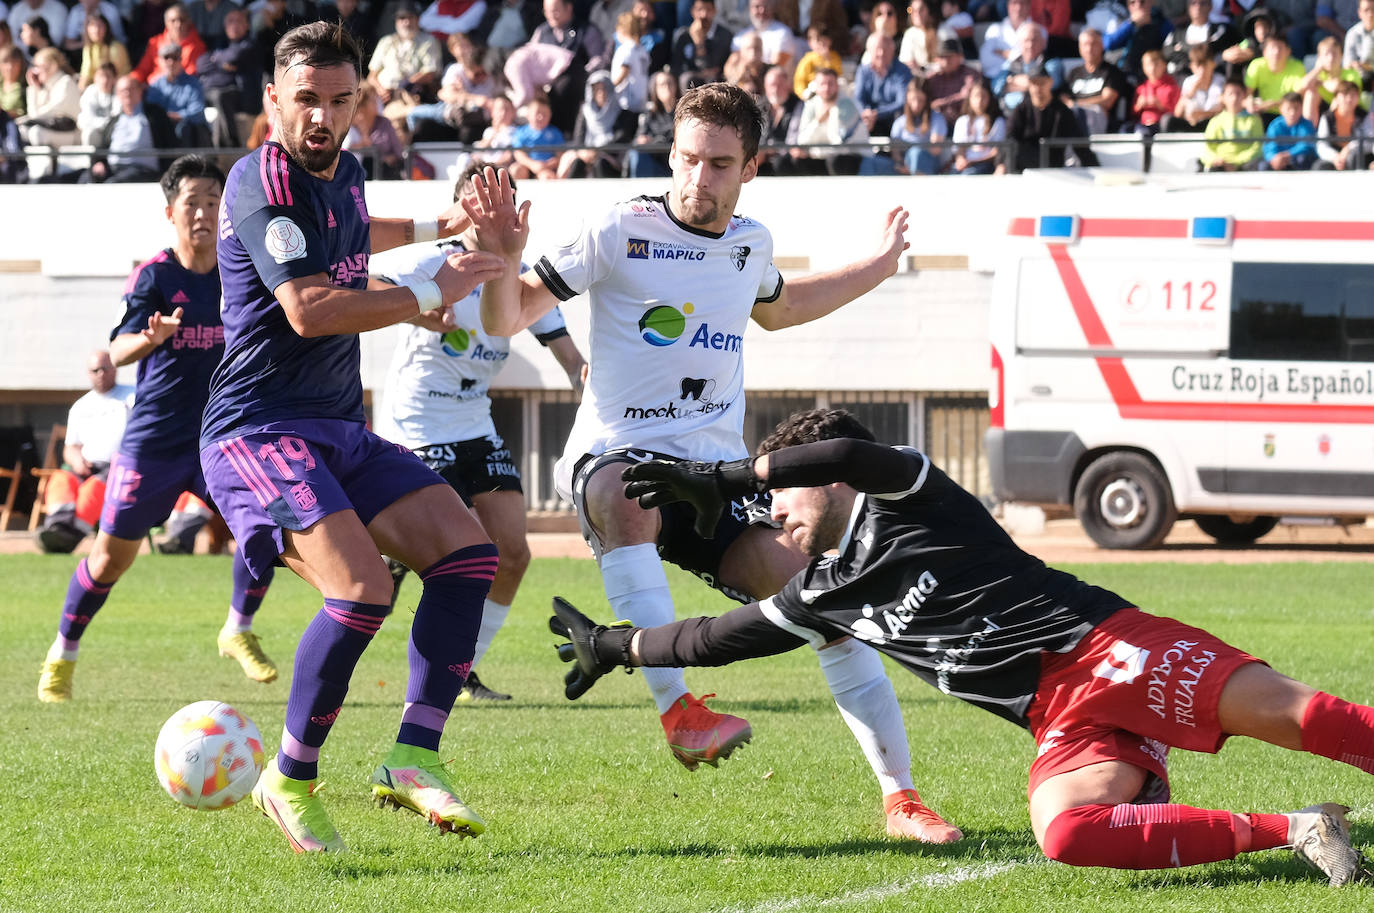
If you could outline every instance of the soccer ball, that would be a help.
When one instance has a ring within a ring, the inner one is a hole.
[[[216,810],[229,807],[248,795],[263,769],[264,757],[260,732],[252,721],[228,704],[207,700],[190,704],[177,711],[161,728],[155,746],[155,767],[159,781],[168,794],[179,803],[197,810]]]

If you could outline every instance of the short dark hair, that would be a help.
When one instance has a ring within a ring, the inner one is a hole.
[[[41,15],[36,15],[27,20],[23,24],[36,31],[46,40],[51,43],[52,38],[48,21]]]
[[[683,122],[696,121],[709,126],[730,127],[736,130],[741,140],[746,163],[757,154],[763,131],[763,114],[752,96],[739,87],[725,83],[708,83],[689,90],[681,97],[674,113],[674,132]]]
[[[274,49],[274,77],[279,79],[282,73],[291,66],[298,64],[314,67],[328,67],[348,64],[361,79],[362,71],[362,51],[356,39],[342,23],[321,20],[293,28],[279,39]]]
[[[168,168],[160,180],[160,186],[169,205],[179,193],[181,181],[188,179],[209,178],[216,181],[222,190],[225,183],[225,175],[215,162],[209,158],[201,155],[188,154],[178,157]]]
[[[756,455],[760,456],[787,447],[833,439],[843,438],[876,441],[875,434],[844,409],[816,409],[793,414],[777,426],[756,448]]]
[[[455,182],[453,193],[453,202],[459,202],[463,187],[476,175],[483,173],[487,166],[484,162],[473,160],[465,167]],[[516,185],[515,179],[510,177],[510,184],[513,190]]]

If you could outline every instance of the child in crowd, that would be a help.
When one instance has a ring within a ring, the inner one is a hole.
[[[903,112],[894,122],[890,135],[893,150],[892,155],[898,173],[911,174],[936,174],[941,170],[945,149],[938,145],[949,137],[949,128],[943,116],[931,108],[929,96],[922,79],[918,77],[908,82]]]
[[[1296,92],[1289,92],[1281,99],[1279,108],[1280,116],[1272,121],[1266,131],[1267,142],[1263,145],[1260,170],[1309,170],[1317,157],[1316,148],[1313,142],[1279,142],[1284,139],[1314,138],[1316,134],[1315,126],[1302,115],[1303,98]]]
[[[811,96],[810,84],[816,72],[821,68],[831,69],[837,72],[842,71],[842,61],[840,55],[833,50],[833,38],[822,23],[812,23],[807,30],[807,37],[810,50],[801,58],[794,75],[794,93],[804,100]]]
[[[1315,64],[1295,90],[1303,97],[1303,117],[1315,124],[1329,107],[1339,82],[1347,81],[1358,83],[1361,77],[1358,68],[1342,66],[1343,48],[1339,39],[1329,36],[1318,43]]]
[[[1142,54],[1141,63],[1145,78],[1137,88],[1133,110],[1136,116],[1135,132],[1139,135],[1154,135],[1163,130],[1167,130],[1174,111],[1179,102],[1181,93],[1178,84],[1168,72],[1165,57],[1160,50],[1147,50]]]
[[[960,174],[990,174],[996,166],[998,151],[996,144],[1004,140],[1006,135],[1006,124],[1000,113],[994,96],[985,82],[980,81],[971,88],[965,102],[962,114],[955,123],[953,137],[954,143],[971,143],[976,145],[957,146],[952,163],[952,172]]]
[[[1276,115],[1282,97],[1288,92],[1297,91],[1307,75],[1302,63],[1292,57],[1289,45],[1282,37],[1270,36],[1263,44],[1263,56],[1252,61],[1246,68],[1244,82],[1252,93],[1249,104],[1252,112],[1263,115],[1266,123]]]
[[[18,118],[26,113],[26,84],[24,76],[26,62],[22,52],[15,44],[0,50],[0,108],[11,118]]]
[[[505,94],[499,94],[492,97],[490,105],[491,122],[475,146],[484,149],[499,149],[513,146],[518,125],[514,103]],[[479,161],[493,167],[510,167],[515,159],[510,151],[495,152],[475,154]]]
[[[1248,111],[1249,90],[1242,82],[1228,81],[1224,88],[1222,96],[1223,110],[1208,121],[1205,133],[1207,147],[1200,158],[1200,164],[1206,171],[1234,171],[1251,169],[1261,153],[1259,140],[1264,136],[1262,122],[1259,116]]]
[[[647,98],[648,86],[649,52],[641,45],[643,23],[632,9],[618,16],[615,36],[616,44],[610,68],[616,100],[621,108],[636,113],[643,111]]]
[[[1183,81],[1170,130],[1182,132],[1201,132],[1210,119],[1222,110],[1222,94],[1225,82],[1207,45],[1194,45],[1188,50],[1191,74]]]
[[[1360,106],[1360,91],[1358,83],[1344,80],[1338,85],[1329,110],[1321,116],[1317,126],[1317,152],[1319,159],[1312,167],[1323,170],[1357,170],[1368,160],[1371,149],[1368,139],[1371,135],[1371,125],[1366,113]]]
[[[541,94],[531,98],[524,107],[525,124],[514,130],[513,155],[515,161],[510,173],[518,179],[534,178],[544,180],[555,179],[559,155],[553,150],[535,150],[528,147],[562,145],[565,141],[564,133],[551,123],[552,110],[548,97]]]

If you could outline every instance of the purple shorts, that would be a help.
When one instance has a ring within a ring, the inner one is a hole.
[[[202,499],[206,496],[205,480],[198,462],[188,458],[173,460],[140,459],[116,452],[110,464],[100,522],[102,531],[116,538],[138,540],[168,517],[182,492],[189,490]]]
[[[365,526],[384,509],[413,490],[446,483],[413,453],[368,431],[361,423],[336,420],[305,420],[286,423],[280,422],[208,445],[201,452],[201,462],[212,499],[234,535],[249,570],[260,576],[283,550],[283,530],[302,531],[332,513],[353,509]]]

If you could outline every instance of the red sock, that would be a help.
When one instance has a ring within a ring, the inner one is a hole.
[[[1374,773],[1374,708],[1347,702],[1327,693],[1319,692],[1309,703],[1304,712],[1301,729],[1301,746],[1304,751],[1346,763],[1369,773]]]
[[[1237,838],[1252,830],[1249,820],[1227,811],[1214,811],[1173,804],[1134,805],[1083,805],[1060,813],[1051,823],[1045,834],[1042,847],[1049,858],[1072,865],[1107,867],[1121,869],[1155,869],[1186,866],[1231,859],[1241,851]]]
[[[1241,851],[1256,851],[1280,847],[1288,844],[1289,819],[1286,814],[1267,814],[1253,813],[1246,816],[1251,827],[1251,835],[1247,845]]]

